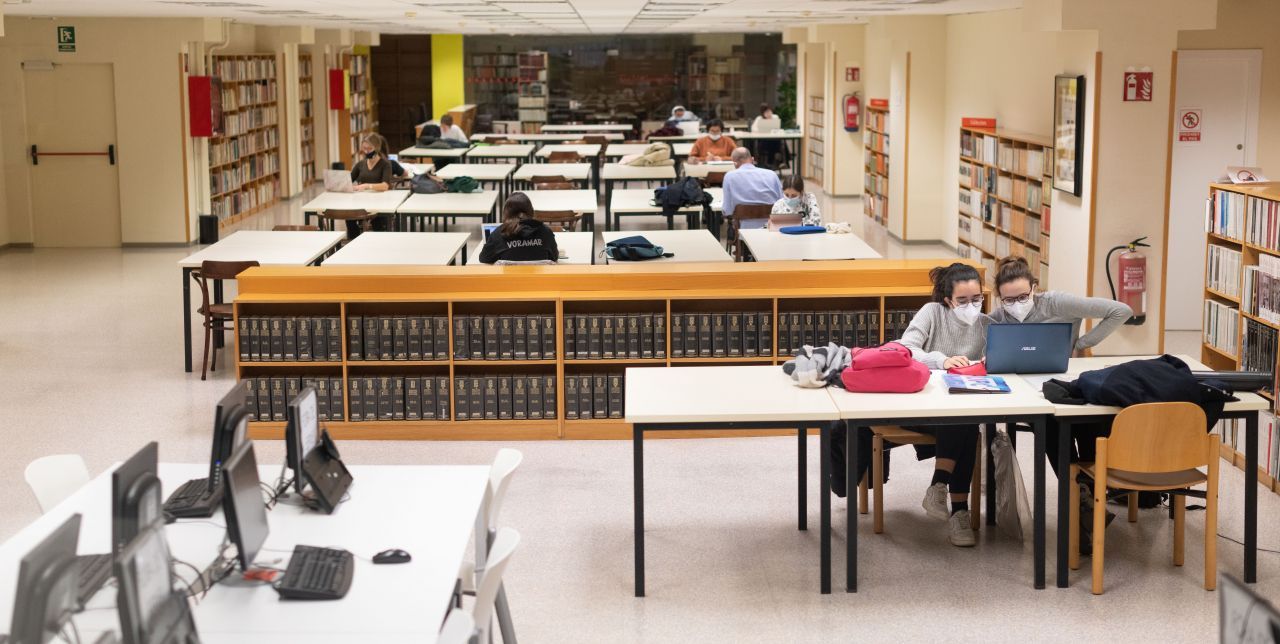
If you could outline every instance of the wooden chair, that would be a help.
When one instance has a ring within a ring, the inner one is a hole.
[[[749,225],[744,227],[750,228],[754,227],[761,228],[767,226],[773,204],[738,204],[735,208],[731,220],[728,241],[731,245],[733,255],[737,261],[741,261],[744,251],[739,232],[743,227],[743,221],[749,221],[758,224],[763,220],[762,224],[753,226]]]
[[[608,138],[601,135],[586,135],[582,138],[585,144],[594,144],[603,146],[607,146],[609,142]]]
[[[1202,409],[1190,402],[1143,403],[1125,408],[1114,419],[1110,436],[1097,438],[1097,462],[1072,464],[1069,481],[1075,481],[1078,473],[1083,472],[1094,479],[1092,575],[1092,593],[1102,595],[1107,487],[1129,491],[1129,521],[1136,522],[1136,491],[1169,491],[1173,505],[1174,527],[1173,565],[1183,566],[1185,545],[1185,494],[1192,486],[1206,484],[1204,589],[1213,591],[1216,586],[1217,494],[1220,437],[1206,432],[1206,418]],[[1069,564],[1072,569],[1079,569],[1079,521],[1080,487],[1072,484],[1070,503]],[[1199,467],[1207,467],[1207,474],[1200,471]]]
[[[366,232],[371,229],[372,221],[378,214],[361,209],[347,210],[323,210],[317,213],[317,218],[324,230],[335,230],[336,221],[355,222],[358,226],[360,232]],[[348,237],[352,239],[356,236],[349,233]]]
[[[197,312],[203,317],[204,334],[204,351],[201,380],[205,380],[208,371],[216,371],[216,351],[212,351],[211,360],[211,344],[214,330],[221,333],[234,329],[230,325],[233,320],[233,303],[213,303],[211,296],[211,283],[217,283],[224,280],[234,280],[239,273],[251,267],[259,266],[258,261],[213,261],[205,260],[199,269],[192,271],[191,276],[196,282],[201,292],[201,305]]]
[[[534,218],[539,220],[551,227],[553,231],[574,231],[578,222],[582,215],[576,212],[567,210],[549,211],[541,211],[535,210]]]
[[[898,445],[932,445],[937,443],[935,437],[897,426],[872,426],[872,446],[870,478],[872,482],[874,504],[873,529],[876,534],[884,533],[883,508],[884,454],[884,442],[888,441]],[[981,489],[983,469],[975,463],[971,485],[970,498],[971,528],[975,531],[979,529],[981,522]],[[859,485],[860,513],[865,515],[868,511],[867,492],[867,477],[865,474]],[[979,454],[981,454],[983,443],[979,437]]]
[[[566,181],[551,181],[547,182],[535,182],[533,186],[535,190],[572,190],[577,188],[576,184]]]
[[[292,225],[282,224],[273,226],[272,231],[318,231],[320,230],[319,226],[313,225]]]
[[[565,151],[554,151],[549,155],[548,162],[551,163],[579,163],[582,161],[582,157],[576,151],[570,150]]]
[[[724,178],[726,173],[722,171],[715,171],[713,172],[708,172],[704,181],[708,187],[715,187],[722,186]]]

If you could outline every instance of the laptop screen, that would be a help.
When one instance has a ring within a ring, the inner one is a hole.
[[[483,236],[483,241],[487,243],[489,239],[491,234],[498,226],[498,224],[482,224]]]

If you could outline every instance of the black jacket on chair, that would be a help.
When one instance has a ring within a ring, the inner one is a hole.
[[[1225,402],[1236,400],[1227,387],[1198,381],[1186,363],[1168,354],[1152,359],[1131,361],[1102,369],[1084,372],[1073,382],[1050,380],[1043,385],[1045,398],[1057,404],[1093,404],[1124,407],[1137,404],[1157,402],[1191,402],[1204,409],[1209,429],[1219,421]]]

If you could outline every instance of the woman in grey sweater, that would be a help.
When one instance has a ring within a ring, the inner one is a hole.
[[[1131,307],[1123,303],[1103,298],[1083,297],[1063,292],[1052,291],[1033,293],[1038,281],[1031,272],[1025,258],[1009,256],[998,263],[995,281],[999,307],[990,316],[997,323],[1027,323],[1068,322],[1072,324],[1072,337],[1077,338],[1074,349],[1081,351],[1093,347],[1124,324],[1132,315]],[[1082,319],[1100,320],[1095,327],[1083,336],[1079,335]]]

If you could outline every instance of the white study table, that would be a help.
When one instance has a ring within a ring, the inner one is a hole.
[[[598,206],[598,196],[595,190],[579,189],[577,190],[532,190],[524,192],[530,199],[536,211],[574,211],[572,212],[594,214]]]
[[[470,151],[470,146],[466,147],[452,148],[433,148],[414,146],[398,151],[398,158],[421,158],[442,159],[460,159]]]
[[[424,223],[429,220],[438,228],[441,220],[447,217],[467,216],[481,218],[482,223],[492,218],[497,200],[497,192],[490,190],[475,193],[457,193],[413,194],[403,203],[397,211],[402,221],[401,229],[411,231],[421,231],[425,228]]]
[[[684,142],[672,142],[671,144],[673,156],[677,158],[687,158],[691,151],[693,144],[694,143],[686,141]]]
[[[643,153],[651,144],[647,143],[615,143],[608,146],[603,153],[606,158],[615,160],[624,156]]]
[[[827,260],[878,259],[882,257],[859,237],[853,234],[841,234],[823,233],[792,235],[765,229],[744,229],[738,231],[744,243],[756,261],[797,260]]]
[[[439,170],[435,175],[443,180],[447,180],[463,176],[469,176],[476,180],[483,186],[491,187],[497,190],[499,200],[503,200],[510,191],[511,177],[519,165],[512,163],[489,163],[455,162]],[[472,158],[469,154],[468,159]]]
[[[556,142],[560,143],[580,140],[584,137],[582,133],[514,133],[496,134],[490,133],[488,134],[473,134],[470,140],[478,142],[490,139],[523,142]],[[625,139],[624,134],[607,132],[592,134],[604,138],[609,141],[621,141]]]
[[[182,276],[185,372],[191,373],[192,368],[191,293],[191,272],[200,267],[203,261],[256,261],[263,266],[303,266],[316,263],[345,237],[345,231],[269,231],[241,230],[178,261]],[[221,303],[223,298],[222,283],[214,283],[214,303]],[[221,334],[215,334],[215,340],[221,342]]]
[[[616,163],[607,163],[602,166],[600,173],[600,179],[605,188],[606,220],[607,225],[611,218],[611,196],[615,184],[620,182],[624,184],[633,181],[644,181],[648,182],[657,181],[667,184],[675,180],[676,174],[674,165],[653,166],[633,166]]]
[[[674,253],[673,257],[665,257],[648,260],[646,262],[733,262],[732,258],[718,241],[706,229],[688,230],[607,231],[602,233],[602,241],[606,244],[613,240],[638,235],[643,236],[655,245],[663,247],[665,251]]]
[[[420,265],[441,266],[455,264],[461,265],[466,263],[466,244],[471,234],[460,232],[381,232],[369,231],[361,234],[324,261],[324,265],[362,266],[377,265]]]
[[[400,162],[401,166],[408,170],[414,175],[419,175],[428,173],[433,171],[435,166],[431,163],[422,163]]]
[[[476,534],[489,468],[484,466],[352,466],[351,497],[329,516],[283,501],[268,513],[270,533],[257,562],[286,559],[296,544],[345,548],[355,554],[355,573],[349,593],[338,601],[282,601],[268,585],[216,584],[192,611],[202,642],[299,643],[357,641],[434,641],[451,601],[458,570],[466,555],[468,540]],[[108,552],[111,536],[111,475],[106,471],[0,546],[0,579],[15,580],[20,559],[37,543],[75,512],[82,515],[78,553]],[[225,531],[221,510],[210,519],[181,520],[164,528],[172,556],[202,569],[216,559]],[[79,630],[88,642],[107,630],[119,630],[114,586],[109,586],[90,599],[87,610],[73,616]],[[158,469],[165,495],[187,480],[208,475],[208,464],[161,464]],[[373,565],[368,558],[386,548],[401,548],[412,554],[412,562],[398,565]],[[13,583],[0,584],[0,623],[9,624],[13,605]],[[273,481],[281,469],[275,463],[258,467],[263,481]],[[175,571],[186,580],[193,574],[181,566]]]
[[[612,215],[612,221],[607,221],[607,227],[616,230],[621,229],[621,217],[628,216],[661,215],[662,207],[652,203],[654,199],[654,190],[646,189],[619,189],[612,191],[609,211]],[[701,206],[687,206],[677,211],[690,218],[690,229],[701,228],[693,224],[695,220],[701,220]],[[723,201],[723,190],[719,186],[703,190],[712,196],[711,210],[716,211],[721,208]],[[673,218],[668,218],[668,229],[673,228]]]
[[[572,144],[556,143],[541,146],[534,155],[537,159],[542,160],[549,159],[552,153],[557,152],[575,152],[583,159],[598,157],[603,147],[599,144]]]
[[[838,410],[825,390],[796,387],[778,365],[752,366],[678,367],[628,367],[625,376],[626,422],[633,425],[633,463],[635,570],[635,596],[645,596],[644,486],[643,449],[645,431],[697,430],[712,431],[792,428],[797,431],[799,530],[806,530],[807,428],[827,426],[838,418]]]
[[[562,133],[566,132],[587,133],[597,134],[595,133],[617,132],[622,133],[629,132],[634,129],[632,125],[624,124],[544,124],[541,128],[542,133]]]
[[[521,162],[529,160],[537,145],[530,143],[522,144],[507,144],[475,146],[466,154],[466,159],[503,159]]]
[[[594,232],[574,232],[558,231],[553,233],[555,237],[558,248],[561,252],[561,258],[557,260],[557,264],[588,265],[593,264]],[[466,265],[477,265],[482,264],[479,260],[480,250],[483,246],[483,240],[481,245],[471,257],[466,260]]]
[[[705,179],[709,174],[714,172],[725,173],[736,169],[732,161],[707,161],[698,163],[686,162],[682,164],[682,171],[685,176]]]
[[[562,176],[568,181],[590,182],[592,174],[593,163],[584,162],[582,163],[534,163],[521,165],[512,176],[513,181],[525,183],[531,183],[534,177],[543,176]]]
[[[410,190],[388,190],[384,191],[323,192],[302,206],[304,217],[304,223],[309,223],[313,214],[326,210],[364,210],[371,213],[394,213],[410,194]]]

